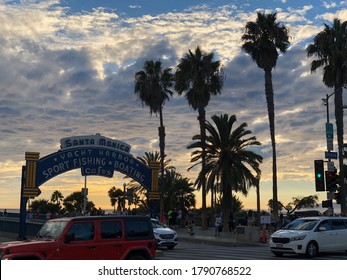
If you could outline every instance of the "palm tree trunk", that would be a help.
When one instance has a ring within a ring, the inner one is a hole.
[[[346,203],[346,187],[344,183],[344,174],[343,159],[344,151],[343,136],[344,132],[343,125],[343,100],[342,95],[343,91],[342,86],[335,86],[335,114],[337,134],[338,149],[339,161],[339,166],[340,170],[339,177],[339,181],[341,188],[341,192],[340,190],[341,196],[340,202],[341,204],[341,213],[345,215],[347,214]]]
[[[163,118],[162,109],[161,107],[159,112],[160,118],[160,127],[158,128],[159,132],[159,141],[160,151],[160,155],[161,163],[160,161],[161,167],[161,177],[159,189],[160,197],[160,216],[158,217],[162,217],[164,209],[163,193],[164,189],[164,168],[165,148],[165,128],[163,124]]]
[[[207,219],[206,206],[206,186],[205,173],[204,175],[205,169],[205,155],[206,141],[205,120],[205,109],[203,108],[199,108],[198,110],[199,114],[198,118],[200,127],[200,131],[202,147],[202,153],[201,158],[202,162],[201,173],[201,180],[202,200],[202,206],[201,223],[202,229],[206,230],[207,228],[207,222],[206,217]]]
[[[273,214],[276,220],[277,220],[278,216],[278,205],[277,182],[277,165],[276,154],[275,131],[275,125],[274,102],[274,97],[272,81],[272,76],[271,69],[265,69],[265,92],[267,104],[270,130],[270,134],[272,146],[273,156],[272,155],[273,161]]]
[[[222,206],[223,212],[223,230],[224,232],[228,232],[229,231],[229,227],[226,225],[228,225],[230,213],[233,211],[232,204],[232,186],[226,182],[226,181],[224,178],[225,176],[222,171],[221,182],[223,197],[222,199],[223,203],[223,208]]]

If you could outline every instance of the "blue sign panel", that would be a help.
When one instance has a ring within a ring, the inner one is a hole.
[[[327,152],[326,150],[325,154],[325,158],[330,159],[337,159],[337,152]]]
[[[36,184],[36,188],[54,177],[71,170],[80,168],[83,176],[92,176],[90,175],[102,176],[112,178],[114,171],[120,172],[139,182],[149,190],[151,190],[152,174],[151,169],[135,158],[128,153],[111,149],[99,147],[81,147],[63,150],[62,150],[44,157],[37,161]]]

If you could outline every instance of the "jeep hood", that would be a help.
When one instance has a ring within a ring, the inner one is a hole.
[[[26,247],[31,249],[34,248],[38,247],[45,244],[46,245],[48,241],[52,241],[50,240],[37,240],[33,239],[35,240],[14,241],[1,242],[0,245],[0,249],[2,250],[20,248],[24,250]]]

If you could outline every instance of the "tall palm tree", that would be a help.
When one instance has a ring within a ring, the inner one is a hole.
[[[246,129],[247,124],[243,123],[233,130],[236,120],[236,115],[229,116],[225,114],[220,116],[215,115],[211,117],[214,125],[207,120],[205,126],[207,132],[206,141],[206,169],[204,174],[209,174],[209,179],[213,180],[219,177],[223,195],[222,200],[222,204],[224,216],[224,224],[227,224],[229,216],[232,211],[232,189],[236,192],[240,191],[246,196],[249,188],[256,185],[259,176],[261,172],[259,167],[263,158],[248,148],[261,145],[257,140],[255,136],[250,136],[251,131]],[[202,154],[200,149],[202,145],[201,135],[196,135],[192,138],[197,141],[188,146],[188,148],[198,149],[192,152],[192,162],[196,162],[202,159]]]
[[[324,23],[324,30],[318,33],[311,44],[306,49],[308,58],[314,56],[316,59],[311,62],[311,72],[315,72],[319,68],[323,67],[323,83],[329,88],[334,88],[335,114],[338,148],[340,173],[341,195],[341,212],[347,216],[346,195],[346,187],[344,183],[344,179],[343,156],[344,152],[343,145],[343,100],[342,96],[343,90],[343,86],[347,86],[347,21],[342,22],[338,19],[334,18],[332,28]]]
[[[161,161],[161,185],[163,184],[164,174],[165,143],[165,128],[163,122],[163,107],[166,100],[168,100],[173,93],[171,89],[174,83],[174,75],[171,73],[172,69],[168,68],[162,69],[160,60],[155,62],[151,60],[152,61],[146,61],[144,65],[144,71],[140,71],[135,74],[135,93],[138,95],[142,102],[142,105],[147,105],[150,109],[150,114],[159,114],[160,121],[159,134],[159,141]],[[161,193],[160,211],[160,215],[162,215],[163,208],[162,195]]]
[[[195,50],[195,54],[191,50],[182,58],[181,58],[177,66],[175,76],[175,89],[180,96],[184,92],[189,105],[195,110],[198,110],[198,117],[200,128],[200,133],[202,136],[202,163],[201,170],[205,170],[205,131],[204,127],[205,121],[206,108],[210,100],[212,95],[220,94],[223,87],[224,79],[223,69],[222,69],[220,60],[214,61],[214,53],[204,53],[199,46]],[[204,175],[200,186],[202,191],[202,228],[207,229],[206,216],[207,216],[206,209],[206,189]]]
[[[245,28],[245,32],[242,36],[243,43],[242,48],[246,53],[250,55],[253,61],[255,61],[258,67],[264,70],[265,74],[265,94],[266,98],[272,147],[273,155],[273,187],[274,215],[277,220],[278,214],[278,207],[277,203],[278,199],[277,180],[276,146],[275,137],[275,124],[274,101],[274,94],[272,80],[272,69],[275,68],[279,55],[278,51],[285,53],[289,45],[289,30],[284,26],[276,22],[277,13],[271,13],[267,14],[258,12],[256,22],[247,22]]]

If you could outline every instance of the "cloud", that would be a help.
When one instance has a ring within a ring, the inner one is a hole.
[[[110,9],[96,8],[90,11],[74,13],[70,10],[59,6],[59,1],[23,1],[18,4],[0,3],[0,20],[4,23],[0,27],[0,146],[1,153],[0,170],[0,185],[20,185],[20,172],[12,173],[23,165],[25,151],[38,151],[42,157],[59,149],[59,140],[64,137],[99,133],[129,143],[135,156],[142,156],[144,152],[158,150],[158,132],[159,120],[156,115],[150,116],[148,108],[142,106],[141,102],[134,93],[134,73],[142,69],[147,59],[161,60],[164,67],[175,67],[180,57],[199,44],[205,52],[213,51],[223,63],[226,79],[222,94],[212,97],[206,112],[207,120],[214,114],[236,114],[239,123],[247,122],[249,128],[263,145],[257,151],[265,157],[262,166],[262,181],[271,182],[271,147],[264,87],[264,73],[240,48],[243,29],[246,22],[255,19],[257,8],[227,4],[219,7],[204,5],[167,13],[145,14],[138,17],[125,16]],[[280,179],[309,180],[312,172],[310,168],[314,159],[323,155],[325,138],[324,133],[325,109],[320,100],[328,92],[322,82],[319,73],[311,74],[304,47],[323,26],[319,19],[329,19],[336,15],[342,18],[347,18],[345,9],[312,17],[313,6],[304,3],[297,7],[282,6],[278,11],[278,19],[290,28],[292,47],[279,58],[273,77],[275,98],[276,128],[279,174]],[[166,129],[166,144],[168,157],[178,170],[194,180],[196,171],[187,173],[191,151],[185,149],[195,134],[199,133],[197,114],[187,103],[184,97],[175,95],[164,105],[164,122]],[[53,189],[57,186],[67,184],[76,187],[82,183],[78,172],[73,175],[55,179],[46,186]],[[100,185],[105,182],[93,180],[93,184]],[[142,10],[142,6],[130,7]],[[121,174],[117,179],[122,180]]]

